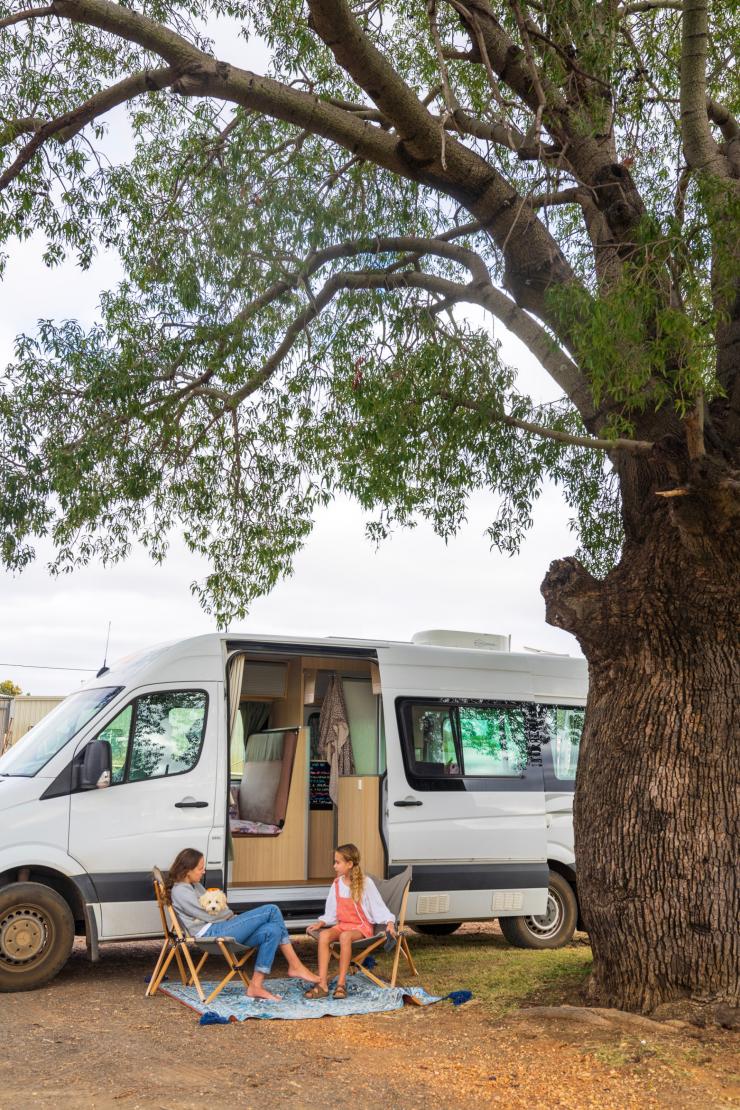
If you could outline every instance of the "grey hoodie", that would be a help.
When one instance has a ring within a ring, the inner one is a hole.
[[[234,916],[233,912],[228,908],[213,914],[207,912],[199,903],[199,898],[207,892],[202,883],[188,883],[182,882],[173,884],[171,892],[171,899],[172,905],[184,928],[193,936],[200,932],[205,925],[220,921],[226,920]]]

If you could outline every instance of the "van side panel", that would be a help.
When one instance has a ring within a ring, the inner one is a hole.
[[[483,919],[502,914],[539,914],[545,911],[548,879],[544,789],[540,770],[527,768],[528,782],[465,779],[463,789],[420,789],[409,784],[402,754],[397,704],[403,698],[532,701],[532,682],[526,659],[497,653],[484,653],[432,647],[389,647],[378,650],[385,716],[388,781],[387,814],[390,870],[412,863],[414,875],[410,912],[412,919],[449,920]]]

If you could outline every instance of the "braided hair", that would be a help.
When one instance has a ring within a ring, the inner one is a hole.
[[[361,900],[364,892],[365,878],[363,871],[360,864],[360,853],[356,845],[350,843],[336,847],[336,852],[353,865],[348,877],[352,900],[358,904]]]

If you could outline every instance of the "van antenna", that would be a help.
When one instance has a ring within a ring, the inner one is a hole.
[[[103,665],[97,673],[95,677],[100,677],[109,671],[107,664],[107,656],[109,645],[111,625],[113,623],[109,620],[108,626]]]

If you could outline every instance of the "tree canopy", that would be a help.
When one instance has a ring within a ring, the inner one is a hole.
[[[502,550],[517,550],[546,476],[561,485],[580,538],[578,555],[552,564],[543,584],[548,620],[575,633],[589,661],[589,687],[574,809],[579,900],[593,948],[592,996],[614,1005],[641,1009],[687,994],[740,1003],[737,865],[738,688],[740,352],[740,88],[732,68],[738,48],[735,5],[703,0],[189,0],[54,0],[39,8],[1,0],[0,220],[7,251],[18,236],[43,235],[50,266],[69,254],[85,267],[102,248],[118,253],[125,278],[103,293],[95,327],[49,318],[18,342],[0,392],[2,560],[16,570],[31,560],[37,536],[53,538],[56,569],[124,557],[136,538],[162,559],[173,527],[212,564],[199,588],[203,604],[224,623],[289,570],[318,507],[345,491],[366,507],[372,537],[425,515],[443,536],[462,525],[469,492],[485,488],[501,497],[489,534]],[[497,341],[501,323],[521,340],[555,382],[560,399],[545,406],[527,396]],[[270,54],[265,74],[239,66],[252,39]],[[216,56],[207,35],[217,19],[234,33],[229,51]]]
[[[609,460],[648,451],[656,440],[704,418],[712,401],[719,436],[727,434],[732,384],[718,363],[717,333],[729,320],[736,247],[727,231],[738,211],[738,90],[728,67],[735,43],[731,6],[715,5],[709,35],[705,3],[635,3],[341,2],[334,0],[118,5],[107,0],[58,0],[40,9],[1,4],[3,113],[0,212],[4,242],[41,232],[50,266],[71,255],[84,268],[101,248],[118,252],[126,278],[101,294],[99,323],[86,331],[75,320],[42,319],[35,335],[21,336],[1,394],[3,561],[12,569],[26,565],[39,534],[54,538],[57,569],[124,556],[137,538],[160,559],[173,526],[213,565],[200,597],[224,622],[287,572],[318,507],[344,489],[366,506],[375,538],[421,513],[445,536],[460,526],[471,489],[492,489],[502,496],[489,535],[502,550],[517,550],[546,475],[561,485],[580,537],[580,560],[597,573],[612,566],[622,541],[617,482]],[[538,406],[523,392],[496,339],[501,322],[523,341],[563,391],[560,402]],[[256,35],[269,47],[270,66],[264,77],[237,67]],[[235,36],[228,58],[215,58],[206,35],[214,19],[227,21]],[[463,304],[481,309],[473,319],[454,310]]]

